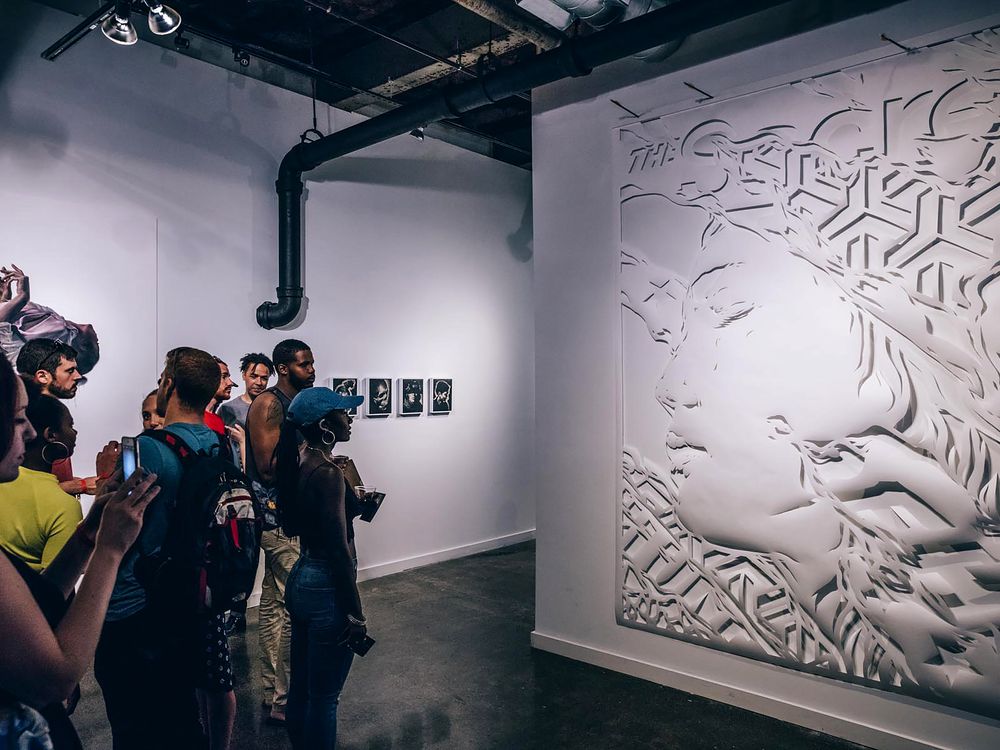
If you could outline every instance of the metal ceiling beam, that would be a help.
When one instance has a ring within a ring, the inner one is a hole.
[[[363,22],[350,18],[335,10],[331,4],[314,0],[303,0],[307,6],[318,10],[331,17],[354,26],[376,36],[436,62],[437,64],[453,68],[452,72],[459,72],[471,77],[475,77],[474,73],[466,70],[460,65],[397,37],[377,29]]]
[[[340,80],[321,69],[278,53],[266,50],[253,44],[238,41],[188,24],[184,30],[192,36],[200,37],[215,44],[245,51],[253,57],[353,94],[351,98],[363,103],[359,109],[366,106],[373,109],[366,113],[370,116],[381,115],[402,105],[390,97]],[[428,134],[446,142],[453,142],[467,149],[469,139],[484,141],[512,152],[528,154],[526,150],[501,138],[466,127],[452,120],[444,120],[436,127],[428,130]]]
[[[393,97],[437,80],[454,73],[453,67],[434,63],[369,89],[374,93],[389,97]],[[466,50],[450,59],[455,63],[467,56],[474,63],[480,56],[492,53],[495,57],[500,57],[514,50],[524,47],[530,43],[522,37],[511,34]],[[364,96],[353,96],[336,103],[336,107],[350,111],[360,111],[370,103],[370,99]],[[531,99],[522,93],[521,98]]]
[[[558,34],[544,30],[527,21],[511,11],[490,0],[451,0],[455,3],[503,28],[512,33],[517,34],[536,46],[540,50],[548,50],[559,46],[563,41],[563,37]]]

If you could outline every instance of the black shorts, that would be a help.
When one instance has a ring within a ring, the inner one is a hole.
[[[196,662],[193,666],[196,687],[210,692],[227,692],[233,690],[233,678],[227,637],[225,631],[223,613],[206,618],[201,624],[201,641]]]

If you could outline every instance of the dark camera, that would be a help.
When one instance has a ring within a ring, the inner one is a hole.
[[[363,499],[359,500],[360,510],[360,517],[362,521],[371,522],[385,498],[385,493],[380,492],[377,492],[366,495]]]
[[[353,638],[350,637],[350,630],[349,628],[344,631],[339,642],[340,645],[346,645],[356,654],[363,657],[367,654],[375,643],[375,640],[366,634],[362,636]]]

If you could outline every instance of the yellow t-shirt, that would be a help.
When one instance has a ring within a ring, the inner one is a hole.
[[[74,532],[82,517],[82,509],[79,501],[59,488],[57,479],[54,475],[21,467],[17,479],[9,483],[0,483],[0,545],[23,560],[35,570],[41,570],[50,564]]]

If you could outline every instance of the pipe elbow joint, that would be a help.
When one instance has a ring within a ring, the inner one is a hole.
[[[277,302],[264,301],[256,310],[256,316],[257,322],[260,327],[268,330],[287,325],[295,319],[300,312],[303,293],[302,286],[295,289],[287,289],[277,288]]]

